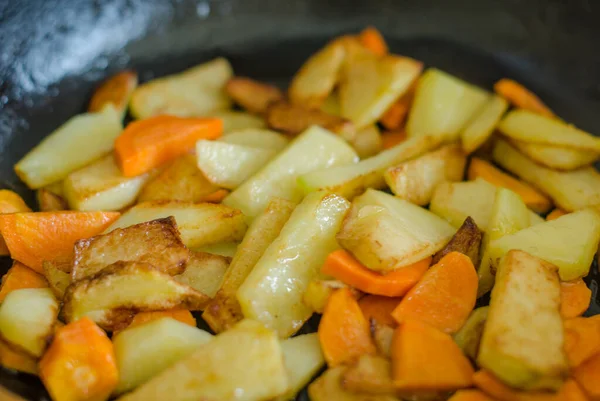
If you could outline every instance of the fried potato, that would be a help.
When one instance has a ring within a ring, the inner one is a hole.
[[[486,322],[489,309],[489,306],[485,306],[477,308],[473,311],[464,325],[454,336],[454,340],[461,349],[463,353],[473,360],[476,360],[483,331]]]
[[[390,395],[394,395],[396,391],[392,378],[392,368],[390,360],[378,355],[362,355],[354,364],[350,365],[344,374],[342,380],[342,384],[344,388],[352,392],[359,393]]]
[[[600,152],[570,148],[559,146],[547,145],[517,141],[511,141],[512,145],[537,163],[550,168],[561,170],[571,170],[591,164],[600,157]]]
[[[112,76],[105,81],[94,91],[88,107],[88,112],[96,112],[101,111],[107,104],[111,104],[123,117],[125,113],[132,94],[138,84],[138,76],[136,72],[126,70]]]
[[[247,401],[261,401],[275,398],[287,390],[289,385],[280,344],[274,332],[263,327],[260,323],[246,320],[201,346],[188,356],[173,365],[133,391],[120,398],[119,401],[164,401],[208,400],[231,401],[243,399]]]
[[[488,101],[483,106],[475,115],[474,117],[460,133],[462,147],[465,153],[471,154],[485,143],[491,136],[495,128],[508,108],[508,102],[504,99],[493,94]]]
[[[52,261],[44,261],[43,264],[44,276],[45,276],[50,288],[58,300],[62,300],[64,293],[71,282],[71,275],[67,272],[63,271],[58,265],[58,262]]]
[[[525,390],[549,389],[555,390],[559,388],[568,374],[568,366],[564,348],[564,337],[562,321],[560,314],[560,284],[556,266],[518,250],[511,250],[504,257],[498,268],[495,286],[493,290],[487,319],[483,332],[477,361],[480,366],[488,370],[508,385]]]
[[[193,249],[193,251],[206,253],[223,256],[230,258],[234,257],[237,251],[239,244],[235,242],[226,242],[228,243],[223,243],[208,245]]]
[[[108,233],[115,229],[128,227],[137,224],[171,216],[175,217],[178,229],[185,245],[190,248],[196,248],[206,245],[228,242],[238,241],[242,239],[246,231],[247,227],[244,216],[240,211],[224,205],[204,203],[199,204],[171,201],[154,201],[139,203],[121,215],[104,233]]]
[[[341,108],[338,94],[334,91],[328,96],[320,107],[320,110],[328,114],[336,116],[341,116]]]
[[[340,245],[352,253],[359,261],[372,270],[384,273],[412,264],[432,255],[444,247],[455,233],[455,229],[443,219],[428,211],[411,203],[376,190],[369,189],[362,195],[354,200],[351,211],[344,220],[342,227],[336,237]]]
[[[262,129],[266,127],[266,123],[263,118],[244,112],[228,110],[213,112],[210,116],[221,119],[223,124],[223,134],[225,135],[229,133],[244,129]]]
[[[479,253],[482,241],[483,234],[471,217],[467,217],[461,226],[445,247],[436,253],[433,257],[431,264],[434,265],[444,256],[449,253],[456,251],[468,255],[476,268],[479,264]]]
[[[519,152],[505,141],[500,140],[496,143],[493,153],[493,158],[499,165],[528,182],[552,198],[557,206],[564,210],[569,212],[590,206],[600,204],[600,174],[593,167],[589,167],[567,172],[556,171],[540,166]]]
[[[373,394],[356,393],[347,390],[342,386],[344,374],[348,368],[344,366],[339,366],[327,370],[317,379],[310,384],[308,388],[308,393],[311,401],[330,401],[334,400],[339,401],[400,401],[400,399],[392,395],[386,394],[381,394],[377,395]]]
[[[172,216],[130,226],[122,229],[116,229],[108,233],[76,241],[74,248],[74,258],[72,274],[73,281],[77,281],[97,273],[106,267],[119,261],[147,263],[155,267],[161,272],[171,275],[181,274],[186,268],[186,264],[190,258],[190,253],[181,240],[174,218]]]
[[[235,76],[228,81],[225,87],[226,92],[233,101],[244,109],[252,113],[261,114],[265,112],[270,104],[278,101],[283,100],[284,96],[281,90],[274,86],[248,78]]]
[[[129,262],[118,262],[93,275],[89,276],[71,284],[67,289],[64,296],[62,314],[66,322],[72,322],[86,315],[104,329],[110,331],[121,328],[124,324],[128,324],[135,312],[142,311],[163,310],[176,308],[194,310],[202,310],[209,300],[207,296],[183,284],[178,283],[174,278],[152,266],[145,263]]]
[[[463,180],[466,161],[466,156],[458,144],[445,146],[437,150],[387,169],[384,175],[386,182],[394,194],[399,197],[421,206],[429,204],[438,185],[443,182],[455,182]]]
[[[218,58],[180,73],[152,80],[139,86],[133,93],[130,103],[130,112],[136,119],[142,119],[162,114],[174,115],[183,117],[204,116],[219,110],[229,109],[231,102],[224,90],[226,83],[233,75],[232,69],[228,61],[224,58]]]
[[[213,299],[221,285],[222,281],[231,259],[227,257],[217,255],[213,255],[206,253],[195,252],[191,254],[184,271],[180,274],[173,277],[178,282],[189,286]]]
[[[53,211],[68,210],[68,205],[66,201],[60,196],[44,188],[36,190],[36,198],[40,211],[44,212],[47,211]]]
[[[336,280],[331,280],[315,279],[309,283],[303,296],[303,303],[314,311],[314,312],[322,314],[330,296],[338,289],[343,288],[348,288],[348,286],[340,281]],[[351,291],[354,289],[350,288]],[[355,292],[359,291],[354,290]]]
[[[274,150],[279,152],[285,148],[289,143],[289,138],[272,130],[264,129],[259,129],[247,128],[249,129],[236,130],[218,139],[218,141],[230,144],[246,146],[257,148]]]
[[[365,127],[358,132],[353,139],[349,140],[349,142],[356,151],[358,155],[361,159],[367,158],[375,155],[383,149],[383,140],[379,129],[376,124],[372,124]]]
[[[391,350],[394,331],[394,328],[387,325],[378,322],[374,319],[370,319],[370,331],[378,352],[382,355],[387,358],[391,358]]]

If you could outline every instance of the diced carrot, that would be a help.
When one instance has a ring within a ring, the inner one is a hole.
[[[393,147],[403,142],[407,139],[407,135],[406,130],[402,129],[397,131],[387,131],[382,134],[382,143],[383,149],[388,149]]]
[[[0,190],[0,214],[11,213],[24,212],[28,212],[32,210],[26,205],[24,201],[19,195],[12,191],[8,190]],[[0,234],[0,256],[9,255],[10,253],[8,248],[2,236]]]
[[[456,333],[465,323],[475,305],[477,295],[478,277],[472,262],[468,256],[458,252],[451,252],[443,257],[437,264],[433,266],[424,274],[422,278],[405,296],[398,306],[391,314],[398,323],[411,319],[419,320],[429,324],[446,333]]]
[[[330,367],[353,362],[362,355],[376,353],[376,348],[371,337],[369,325],[351,291],[347,288],[342,288],[337,290],[330,296],[318,328],[318,335],[325,359]]]
[[[84,317],[57,330],[52,342],[40,361],[39,366],[40,377],[53,400],[60,401],[106,401],[115,388],[118,382],[118,373],[115,355],[112,343],[104,331],[88,318]]]
[[[591,291],[583,280],[580,279],[573,282],[561,282],[561,316],[566,319],[581,316],[588,308],[590,304],[592,292]]]
[[[383,275],[373,271],[364,266],[348,252],[344,250],[338,250],[329,254],[321,270],[323,274],[331,276],[361,291],[371,294],[392,297],[403,296],[418,282],[428,269],[431,261],[431,256],[425,259],[411,265]]]
[[[600,401],[600,353],[597,354],[580,365],[573,370],[572,374],[576,382],[580,385],[591,401]]]
[[[115,152],[119,166],[124,176],[129,177],[137,176],[162,165],[188,152],[199,139],[216,139],[222,134],[223,128],[222,120],[214,118],[183,118],[172,116],[162,115],[130,123],[115,142]]]
[[[397,324],[391,315],[392,312],[402,299],[398,297],[390,297],[374,295],[367,295],[359,300],[359,304],[364,316],[369,322],[373,319],[378,323],[386,325],[394,328]]]
[[[12,266],[2,278],[2,283],[0,287],[0,302],[2,302],[9,293],[15,290],[29,288],[48,288],[48,283],[44,276],[27,267],[18,261],[14,261]]]
[[[383,115],[380,120],[380,122],[386,129],[391,130],[398,130],[402,128],[410,107],[410,103],[403,101],[404,97],[399,100],[393,103]]]
[[[578,366],[596,354],[600,353],[600,314],[589,318],[580,317],[564,320],[565,342],[564,348],[571,368]]]
[[[364,29],[358,36],[360,43],[365,47],[378,56],[382,56],[388,53],[388,47],[382,35],[376,28],[371,26]]]
[[[488,396],[484,393],[478,390],[469,389],[467,390],[460,390],[453,395],[448,401],[495,401]]]
[[[38,371],[37,360],[34,358],[24,353],[16,351],[3,341],[0,339],[0,364],[6,368],[18,371],[36,375]]]
[[[189,325],[195,327],[197,323],[195,319],[189,310],[181,309],[172,309],[170,310],[158,311],[140,312],[136,314],[130,324],[125,328],[131,328],[142,325],[149,322],[162,318],[167,317],[172,318],[181,322]],[[123,330],[112,332],[113,337]]]
[[[566,214],[567,214],[567,212],[559,208],[556,208],[546,216],[546,221],[549,221],[554,220]]]
[[[473,157],[468,168],[468,180],[474,180],[477,178],[482,178],[497,187],[501,187],[509,189],[518,194],[527,206],[536,212],[541,213],[547,212],[552,206],[550,199],[529,185],[503,172],[488,162],[479,158]]]
[[[42,261],[47,260],[66,260],[72,256],[74,242],[80,239],[92,237],[102,232],[121,215],[117,212],[88,212],[58,211],[56,212],[42,212],[20,213],[0,215],[0,231],[6,242],[12,257],[38,272],[43,274]]]
[[[470,362],[450,336],[427,324],[416,320],[406,320],[396,328],[392,342],[392,348],[391,352],[393,381],[395,386],[399,391],[414,392],[437,391],[451,391],[472,386],[473,369]]]
[[[514,106],[518,108],[525,109],[551,118],[555,117],[554,113],[544,104],[540,98],[521,84],[511,79],[504,78],[495,83],[494,89],[497,94],[504,98]]]
[[[229,191],[224,189],[219,189],[214,192],[206,196],[201,200],[202,202],[213,203],[220,203],[229,193]]]
[[[110,103],[119,111],[124,111],[135,88],[136,88],[138,81],[138,77],[136,73],[132,71],[122,71],[108,79],[99,86],[94,93],[90,101],[88,109],[91,112],[97,112],[102,110],[106,105]]]

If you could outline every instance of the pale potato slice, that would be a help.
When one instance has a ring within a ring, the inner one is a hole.
[[[385,172],[384,177],[391,190],[396,196],[421,206],[429,204],[438,185],[443,182],[453,182],[462,181],[466,163],[466,156],[458,144],[445,146],[435,151],[427,153],[419,157],[389,168]]]
[[[65,272],[59,268],[56,262],[50,261],[44,261],[43,263],[44,275],[48,282],[50,288],[58,300],[62,300],[67,287],[71,284],[71,276],[69,273]]]
[[[139,203],[121,215],[104,233],[107,233],[115,229],[128,227],[136,224],[170,216],[175,217],[178,229],[185,245],[190,248],[196,248],[207,245],[241,240],[246,232],[247,226],[243,215],[240,211],[221,204],[177,202],[154,201]]]
[[[231,189],[235,189],[258,171],[266,164],[277,155],[278,151],[271,149],[259,148],[207,140],[201,140],[196,143],[196,148],[197,166],[202,173],[213,185],[224,188]]]
[[[247,217],[254,217],[264,210],[271,198],[278,197],[295,202],[302,200],[303,193],[297,186],[296,179],[301,175],[315,170],[353,163],[357,160],[357,156],[353,149],[339,137],[322,128],[314,126],[307,130],[297,138],[285,149],[254,175],[225,198],[222,204],[240,209]]]
[[[240,400],[251,401],[262,401],[272,399],[288,390],[289,385],[280,344],[274,332],[263,327],[260,323],[246,320],[202,345],[190,355],[181,360],[130,393],[120,398],[119,401],[182,401],[203,400],[236,401]]]
[[[119,381],[114,393],[119,394],[129,391],[144,383],[187,356],[212,339],[212,334],[171,318],[165,317],[160,319],[131,328],[125,329],[113,338],[114,350],[119,373]]]
[[[216,111],[227,109],[231,106],[231,102],[224,90],[226,83],[233,75],[232,69],[228,61],[223,58],[218,58],[180,73],[156,79],[141,85],[134,91],[130,103],[130,112],[136,119],[142,119],[162,114],[166,114],[184,117],[205,116]]]
[[[498,127],[503,134],[512,139],[523,142],[541,144],[559,146],[584,150],[593,151],[600,154],[600,139],[588,133],[578,129],[558,119],[547,117],[534,112],[522,109],[517,109],[510,112],[500,123]]]
[[[429,68],[419,80],[406,128],[409,137],[427,135],[436,136],[448,141],[454,141],[458,139],[461,131],[477,112],[482,109],[490,97],[489,93],[440,70]]]
[[[218,333],[230,328],[244,317],[239,303],[236,296],[238,290],[271,243],[279,236],[281,230],[296,206],[293,202],[278,198],[272,198],[265,210],[254,219],[236,253],[223,279],[221,287],[213,299],[206,308],[202,316],[211,328]]]
[[[381,151],[383,147],[383,140],[379,128],[375,123],[370,125],[366,126],[356,133],[356,136],[348,141],[356,151],[358,155],[361,159],[367,158],[375,155]]]
[[[442,259],[446,254],[453,252],[459,252],[469,256],[474,266],[477,267],[480,261],[479,255],[483,234],[471,217],[467,217],[463,223],[445,247],[436,253],[433,257],[431,264],[434,265]]]
[[[349,288],[347,285],[337,280],[332,280],[314,279],[309,283],[303,296],[303,303],[312,310],[317,313],[322,314],[328,301],[330,296],[338,289],[343,288]],[[350,288],[351,292],[354,289]]]
[[[490,99],[483,105],[482,109],[477,112],[474,117],[462,131],[460,135],[463,150],[468,154],[472,153],[485,143],[491,136],[495,128],[498,124],[508,108],[508,102],[504,99],[496,95],[491,95]]]
[[[562,320],[560,314],[560,284],[556,267],[523,251],[511,250],[504,257],[498,268],[495,286],[493,290],[488,314],[481,340],[477,361],[480,366],[488,370],[509,386],[526,390],[546,389],[555,390],[559,388],[568,374],[568,366],[564,348],[564,337]]]
[[[327,370],[316,380],[308,386],[308,393],[311,401],[396,401],[400,399],[390,394],[365,394],[357,393],[347,390],[343,386],[343,382],[344,374],[348,368],[345,366],[339,366]]]
[[[271,149],[277,151],[283,150],[290,142],[288,137],[271,130],[265,129],[257,129],[249,128],[247,129],[237,130],[227,134],[218,139],[218,141],[236,145],[246,146],[264,149]]]
[[[454,336],[454,340],[461,349],[463,353],[473,360],[475,360],[479,351],[479,347],[484,327],[488,316],[489,306],[475,308],[464,325]]]
[[[142,311],[163,310],[176,308],[194,310],[202,310],[209,300],[207,296],[183,284],[178,283],[175,279],[152,266],[144,263],[128,262],[117,262],[96,274],[77,281],[68,287],[64,296],[62,314],[66,322],[72,322],[84,316],[89,317],[105,330],[112,331],[128,324],[136,311]]]
[[[597,211],[588,208],[562,216],[554,220],[535,225],[493,241],[489,245],[489,254],[493,265],[505,254],[512,249],[522,250],[557,266],[561,280],[566,281],[572,281],[587,275],[600,241],[600,215]]]
[[[119,261],[128,262],[137,262],[150,264],[162,272],[171,275],[181,274],[185,270],[190,254],[181,239],[174,218],[172,216],[120,229],[116,229],[108,233],[76,241],[74,247],[74,257],[73,268],[71,273],[73,281],[77,281],[86,277],[96,274],[104,268]]]
[[[17,289],[7,294],[0,306],[0,334],[5,341],[35,357],[40,357],[46,348],[48,339],[52,334],[58,313],[59,304],[49,288],[28,289]]]
[[[221,285],[224,276],[230,262],[230,258],[222,256],[196,252],[191,254],[184,271],[180,274],[172,277],[177,281],[190,287],[212,298],[214,297]]]
[[[317,276],[328,254],[338,248],[335,236],[350,205],[348,201],[339,196],[322,193],[314,193],[307,196],[295,209],[277,237],[266,250],[236,293],[245,317],[253,319],[276,331],[281,338],[286,338],[294,334],[312,314],[312,310],[302,302],[302,298],[310,281]]]
[[[123,129],[120,116],[112,106],[107,106],[101,112],[80,114],[73,117],[45,138],[22,158],[14,167],[17,175],[32,189],[37,189],[64,179],[72,172],[79,169],[109,153],[114,145],[114,141]]]
[[[349,366],[343,377],[343,387],[348,390],[357,393],[375,394],[384,395],[394,395],[396,392],[392,377],[392,367],[389,359],[379,355],[362,355],[357,361]]]
[[[252,113],[261,114],[265,112],[270,104],[278,101],[283,100],[284,96],[281,90],[274,86],[248,78],[235,76],[226,83],[225,89],[227,93],[235,103]]]
[[[369,189],[362,195],[354,200],[351,211],[345,219],[342,227],[336,237],[339,244],[350,252],[369,269],[383,273],[389,272],[412,264],[432,255],[444,247],[455,233],[455,229],[445,221],[427,210],[406,201],[380,191]]]
[[[223,256],[227,257],[232,258],[234,257],[237,251],[239,244],[236,242],[226,242],[223,243],[208,245],[193,249],[193,251],[198,252],[206,253]]]
[[[385,187],[384,173],[387,168],[418,156],[437,147],[440,142],[430,137],[419,137],[409,139],[394,147],[383,151],[377,155],[354,164],[350,164],[306,173],[298,178],[298,184],[305,194],[315,191],[325,191],[339,194],[349,199],[361,194],[368,188],[381,189]]]
[[[237,111],[226,110],[212,113],[209,116],[221,119],[223,123],[223,134],[225,135],[229,133],[244,129],[262,129],[266,127],[266,123],[264,119],[260,117],[248,113]]]
[[[71,209],[83,211],[107,210],[114,211],[121,210],[134,202],[143,186],[152,176],[152,172],[129,178],[123,176],[112,153],[105,157],[79,170],[73,172],[66,177],[63,185],[64,195]]]
[[[43,212],[48,211],[53,211],[68,210],[69,207],[66,201],[60,196],[44,188],[36,190],[36,198],[39,208],[39,210]]]
[[[595,205],[600,204],[600,174],[592,166],[568,172],[561,172],[546,168],[537,164],[516,150],[505,141],[500,140],[496,143],[493,153],[494,160],[501,166],[528,182],[552,198],[557,206],[568,212]]]
[[[561,170],[570,170],[589,165],[596,161],[600,156],[600,152],[570,148],[562,146],[546,145],[512,140],[512,145],[537,163],[550,168]]]

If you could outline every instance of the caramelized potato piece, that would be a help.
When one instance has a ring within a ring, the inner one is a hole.
[[[213,298],[221,286],[225,274],[229,266],[231,259],[223,256],[199,252],[192,252],[188,261],[184,272],[173,277],[176,281],[189,286],[211,298]]]
[[[230,79],[225,86],[225,90],[234,102],[251,113],[260,114],[265,113],[269,105],[278,101],[283,100],[284,96],[280,89],[274,86],[248,78],[236,76]]]
[[[40,211],[44,212],[47,211],[51,211],[68,210],[68,206],[67,202],[63,198],[48,190],[44,188],[36,190],[36,197]]]
[[[462,225],[445,247],[434,255],[431,264],[433,265],[437,263],[442,257],[451,252],[455,251],[468,255],[476,268],[479,264],[479,253],[483,237],[483,233],[479,229],[471,217],[467,217]]]
[[[121,115],[125,115],[130,98],[138,84],[138,76],[136,72],[126,70],[112,76],[103,82],[95,91],[90,101],[88,108],[88,112],[97,112],[102,110],[107,104],[111,104]]]

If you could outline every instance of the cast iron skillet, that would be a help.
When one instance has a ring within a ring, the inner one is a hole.
[[[95,85],[108,75],[126,67],[137,69],[142,81],[181,70],[216,56],[225,56],[231,61],[236,73],[273,82],[282,86],[307,57],[335,35],[356,31],[367,25],[374,25],[383,31],[394,52],[411,56],[489,89],[494,81],[502,77],[518,79],[540,95],[561,117],[593,133],[600,133],[600,55],[597,44],[600,39],[600,4],[590,0],[293,0],[0,0],[0,187],[14,189],[34,207],[33,194],[16,178],[12,166],[46,135],[71,116],[84,110]],[[0,369],[0,384],[30,400],[48,400],[48,396],[37,378]],[[600,314],[600,275],[595,265],[588,278],[595,299],[587,314]],[[309,332],[317,327],[313,319],[304,329]],[[2,260],[1,274],[9,267],[9,260]],[[298,399],[308,399],[303,393]]]

